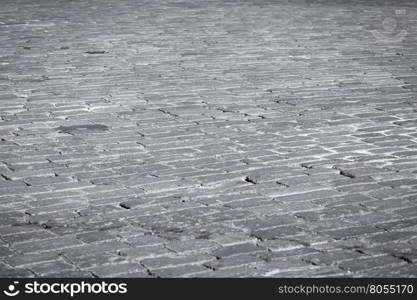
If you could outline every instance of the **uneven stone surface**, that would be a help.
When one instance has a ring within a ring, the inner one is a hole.
[[[413,1],[381,1],[165,0],[112,0],[106,1],[2,0],[0,13],[0,276],[167,277],[336,276],[417,276],[417,38],[417,3]]]

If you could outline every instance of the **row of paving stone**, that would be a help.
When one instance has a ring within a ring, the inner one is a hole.
[[[383,6],[371,1],[176,1],[92,0],[78,1],[4,0],[0,9],[0,276],[171,277],[336,276],[417,276],[417,150],[416,49],[417,5],[412,1],[385,1]],[[384,20],[397,20],[394,32],[384,30]],[[408,33],[401,42],[393,38],[400,29]],[[371,34],[374,30],[387,35],[388,41]]]

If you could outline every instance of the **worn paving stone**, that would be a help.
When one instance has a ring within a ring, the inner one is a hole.
[[[0,14],[0,277],[235,277],[416,276],[417,218],[417,101],[417,55],[417,6],[415,1],[325,0],[271,1],[139,0],[80,1],[2,0]],[[392,18],[397,22],[393,28],[386,25]]]

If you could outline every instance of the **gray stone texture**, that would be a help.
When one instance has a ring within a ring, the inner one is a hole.
[[[1,0],[0,13],[0,277],[230,277],[417,276],[417,37],[417,5],[416,1],[320,0],[108,0]]]

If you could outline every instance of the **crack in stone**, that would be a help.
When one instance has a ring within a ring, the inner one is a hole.
[[[11,178],[3,174],[0,174],[1,178],[2,177],[7,181],[13,181]]]
[[[309,163],[302,163],[299,165],[303,168],[308,169],[313,169],[313,166],[308,164]]]
[[[124,203],[120,203],[119,206],[122,208],[127,209],[131,209],[131,208],[128,204]]]
[[[213,266],[207,264],[203,264],[202,266],[213,271],[216,271],[218,269]]]
[[[248,176],[246,176],[244,180],[245,181],[253,184],[257,184],[257,182],[253,179]]]
[[[157,110],[163,113],[171,116],[176,118],[180,116],[179,115],[172,113],[166,110],[160,108],[160,109]]]
[[[90,50],[92,51],[87,51],[84,53],[89,54],[104,54],[107,52],[104,50]]]
[[[352,173],[342,170],[341,169],[339,174],[341,175],[352,179],[355,178],[355,174],[354,176]]]
[[[404,261],[409,264],[413,264],[412,260],[411,260],[408,258],[402,255],[400,255],[392,254],[392,256],[403,261]]]
[[[146,271],[149,276],[154,277],[157,275],[153,274],[151,270],[147,267],[146,266],[141,260],[139,263],[143,268],[145,268]]]
[[[333,166],[332,168],[339,171],[339,175],[340,175],[353,179],[357,177],[353,174],[336,166]]]
[[[278,181],[276,181],[276,184],[279,184],[277,185],[287,188],[291,187],[289,185]]]

